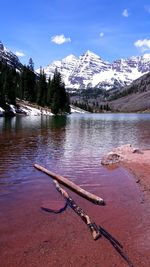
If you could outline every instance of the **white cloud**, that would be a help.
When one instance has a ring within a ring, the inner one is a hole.
[[[104,33],[102,31],[100,34],[100,37],[103,37],[104,35]]]
[[[122,16],[127,17],[129,16],[129,14],[127,9],[124,9],[122,13]]]
[[[149,13],[150,13],[150,6],[145,6],[145,10]]]
[[[16,56],[20,57],[24,57],[26,55],[22,52],[17,51],[15,52]]]
[[[149,50],[150,50],[150,39],[145,39],[141,40],[137,40],[134,44],[136,47],[141,49],[142,51],[143,52]]]
[[[58,35],[54,36],[51,37],[51,42],[55,42],[53,43],[60,45],[67,42],[71,42],[71,39],[69,37],[65,37],[62,33],[62,35]]]

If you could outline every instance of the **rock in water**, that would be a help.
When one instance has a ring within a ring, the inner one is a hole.
[[[126,158],[133,153],[139,154],[143,154],[142,153],[138,148],[131,147],[133,146],[130,144],[125,144],[127,145],[123,145],[114,149],[113,150],[113,151],[109,153],[105,156],[102,158],[101,163],[103,165],[109,165],[118,163]]]
[[[119,163],[121,160],[121,156],[120,155],[116,153],[110,152],[107,156],[103,157],[102,161],[101,159],[101,164],[104,165],[109,165]]]

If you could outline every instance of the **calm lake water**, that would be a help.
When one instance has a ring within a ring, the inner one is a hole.
[[[79,179],[81,184],[89,181],[98,175],[102,177],[106,177],[106,170],[100,164],[100,160],[102,156],[113,148],[125,144],[130,143],[134,146],[146,149],[150,149],[150,114],[74,114],[67,116],[45,117],[24,117],[0,118],[0,185],[1,189],[7,186],[15,188],[17,184],[29,182],[42,175],[33,168],[33,163],[38,163],[53,171],[69,177],[75,181]]]

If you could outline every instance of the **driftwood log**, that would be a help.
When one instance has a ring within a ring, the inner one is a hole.
[[[71,181],[70,181],[66,178],[62,176],[52,172],[41,166],[37,164],[34,164],[34,167],[39,170],[43,172],[51,177],[55,180],[56,180],[61,184],[62,184],[78,194],[79,195],[98,205],[105,205],[105,203],[103,199],[83,189],[82,188]]]

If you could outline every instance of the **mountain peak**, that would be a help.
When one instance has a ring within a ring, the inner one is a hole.
[[[12,67],[13,67],[19,70],[22,68],[22,65],[17,56],[3,45],[3,44],[0,40],[0,61],[6,62],[6,63]]]
[[[0,40],[0,50],[4,50],[4,46],[2,42]]]
[[[73,54],[71,54],[69,55],[63,59],[61,60],[64,62],[68,62],[72,61],[77,60],[77,56],[76,58]]]
[[[88,50],[82,55],[87,56],[95,57],[99,58],[99,56],[93,52],[89,50]]]
[[[147,53],[142,56],[144,60],[150,61],[150,53]]]

